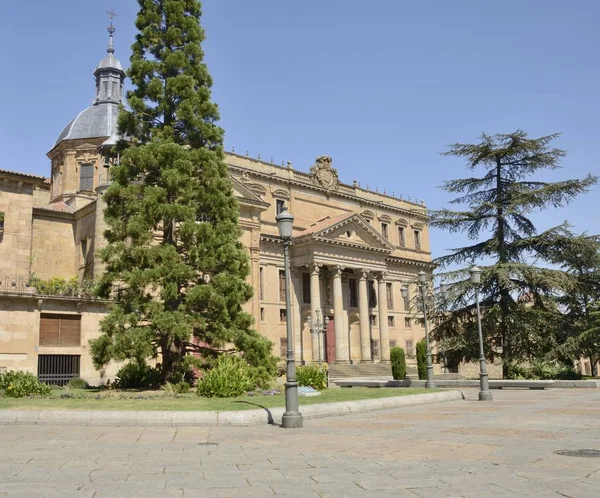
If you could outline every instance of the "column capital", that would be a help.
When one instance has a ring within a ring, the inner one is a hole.
[[[386,281],[385,280],[389,274],[389,272],[387,271],[381,271],[375,274],[375,278],[380,282]]]
[[[330,266],[330,271],[334,277],[339,276],[341,277],[343,270],[344,272],[345,267],[338,265],[332,265],[334,266]]]
[[[318,275],[323,265],[320,263],[313,262],[307,265],[306,265],[309,270],[311,274],[316,274]]]
[[[358,276],[359,280],[367,280],[369,277],[370,273],[368,270],[362,269],[358,269],[354,270],[356,275]]]

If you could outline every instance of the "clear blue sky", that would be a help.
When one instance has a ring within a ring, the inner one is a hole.
[[[569,151],[562,170],[543,176],[551,180],[600,172],[597,148],[600,137],[600,64],[598,60],[600,4],[597,0],[504,0],[498,3],[475,0],[446,1],[350,0],[205,0],[203,25],[207,33],[206,60],[214,80],[214,98],[220,107],[227,149],[281,162],[291,160],[295,168],[306,171],[318,155],[331,155],[343,182],[359,181],[362,185],[425,200],[430,208],[442,207],[450,197],[437,188],[444,180],[468,174],[461,162],[438,155],[452,142],[475,142],[481,133],[509,132],[521,127],[533,136],[561,132],[557,145]],[[1,79],[0,168],[49,175],[49,162],[45,156],[63,127],[84,108],[90,105],[94,94],[93,69],[106,52],[108,9],[117,10],[116,54],[126,66],[135,33],[134,21],[138,5],[134,0],[62,0],[58,2],[5,2],[0,40],[4,60]],[[579,230],[600,233],[599,187],[565,209],[538,213],[534,219],[542,229],[567,219]],[[434,256],[442,255],[446,248],[462,244],[462,237],[434,231],[431,236]]]

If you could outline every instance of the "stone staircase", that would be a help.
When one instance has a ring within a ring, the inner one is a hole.
[[[374,363],[342,364],[334,364],[329,365],[329,378],[332,380],[339,379],[375,377],[380,379],[389,378],[392,376],[390,364]]]

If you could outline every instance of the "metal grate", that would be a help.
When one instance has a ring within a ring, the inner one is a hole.
[[[558,450],[553,453],[563,456],[582,457],[590,458],[591,457],[600,457],[600,450],[594,449],[578,449],[576,450]]]
[[[60,386],[64,386],[73,378],[79,377],[80,373],[80,355],[38,355],[38,376],[39,380],[48,384]]]

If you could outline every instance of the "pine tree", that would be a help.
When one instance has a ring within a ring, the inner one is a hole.
[[[579,236],[572,235],[561,248],[553,254],[553,262],[561,266],[573,279],[573,285],[563,294],[557,297],[564,314],[564,321],[561,328],[563,339],[561,346],[557,350],[557,358],[566,363],[585,357],[589,358],[593,376],[597,375],[597,364],[600,359],[600,237],[583,235]]]
[[[530,178],[540,171],[557,169],[565,151],[550,146],[557,134],[531,139],[522,130],[510,134],[482,135],[479,144],[453,144],[444,155],[465,159],[469,170],[483,169],[483,175],[445,182],[442,189],[461,195],[451,203],[466,206],[462,211],[444,209],[431,213],[431,226],[454,232],[462,232],[475,244],[456,249],[436,262],[444,269],[453,269],[448,278],[460,279],[451,288],[450,308],[435,332],[436,339],[456,348],[467,346],[458,339],[472,329],[475,318],[472,289],[467,272],[456,268],[478,261],[483,268],[481,286],[483,325],[489,357],[501,348],[505,377],[509,362],[540,356],[556,345],[553,334],[560,313],[553,295],[558,289],[566,290],[571,284],[569,275],[562,271],[544,266],[556,248],[561,246],[570,235],[565,223],[539,234],[530,218],[532,212],[552,207],[557,208],[563,206],[596,183],[597,179],[589,174],[586,178],[549,183]],[[476,348],[465,347],[462,352],[465,360],[474,360],[471,354]],[[487,234],[489,238],[481,240]]]
[[[127,95],[131,111],[122,111],[119,120],[119,133],[128,139],[119,143],[123,149],[120,164],[111,169],[112,184],[105,193],[108,248],[102,254],[107,266],[98,291],[102,297],[114,296],[114,305],[101,326],[102,335],[90,345],[95,365],[101,366],[112,360],[134,359],[141,362],[158,354],[164,381],[179,380],[185,368],[186,356],[191,351],[215,355],[232,344],[243,353],[248,362],[274,372],[276,363],[270,352],[271,344],[252,329],[253,318],[242,310],[242,306],[252,295],[252,288],[245,281],[250,272],[248,255],[239,240],[239,207],[234,195],[222,147],[224,131],[216,124],[219,118],[217,106],[210,100],[212,80],[204,63],[201,45],[205,34],[200,25],[201,5],[197,0],[138,0],[140,7],[136,22],[139,32],[134,43],[129,74],[134,87]]]

